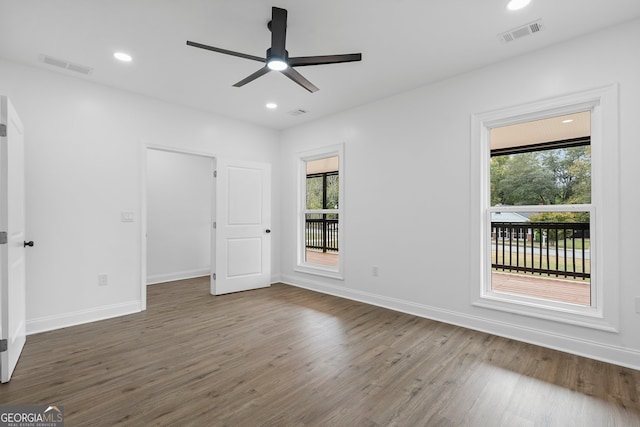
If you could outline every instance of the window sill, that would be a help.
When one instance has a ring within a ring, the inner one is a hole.
[[[295,267],[294,271],[302,273],[316,275],[330,278],[340,280],[344,280],[342,273],[335,269],[315,264],[302,264]]]
[[[531,317],[589,328],[614,333],[619,333],[618,329],[604,318],[603,314],[593,307],[587,307],[573,304],[555,303],[544,300],[494,292],[487,292],[472,303],[473,306],[516,314]]]

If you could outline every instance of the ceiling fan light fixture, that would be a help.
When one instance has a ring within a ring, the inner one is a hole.
[[[277,58],[272,59],[268,60],[267,65],[269,69],[276,71],[280,71],[284,70],[288,68],[288,64],[284,60]]]

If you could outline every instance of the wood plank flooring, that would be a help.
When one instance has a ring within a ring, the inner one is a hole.
[[[11,383],[0,385],[0,404],[63,404],[67,426],[431,426],[640,426],[640,372],[380,308],[280,284],[268,288],[217,297],[208,296],[207,280],[196,279],[150,286],[146,312],[30,336]]]

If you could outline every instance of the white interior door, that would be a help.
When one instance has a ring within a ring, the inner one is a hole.
[[[271,205],[271,168],[269,164],[218,159],[217,169],[216,244],[215,280],[213,281],[212,294],[216,295],[270,286],[271,264]]]
[[[0,338],[3,346],[0,353],[0,379],[3,383],[9,381],[25,343],[26,337],[25,269],[25,194],[24,145],[23,125],[7,97],[0,97],[0,123],[5,126],[0,126],[0,232],[3,232],[0,246]]]

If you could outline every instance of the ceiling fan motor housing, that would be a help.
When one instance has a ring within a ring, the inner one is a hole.
[[[288,67],[289,58],[288,57],[288,51],[284,49],[284,55],[276,55],[272,54],[272,48],[268,48],[266,52],[266,62],[267,66],[271,69],[277,70],[281,70]],[[284,64],[284,67],[280,65],[271,65],[275,63],[273,62]]]

